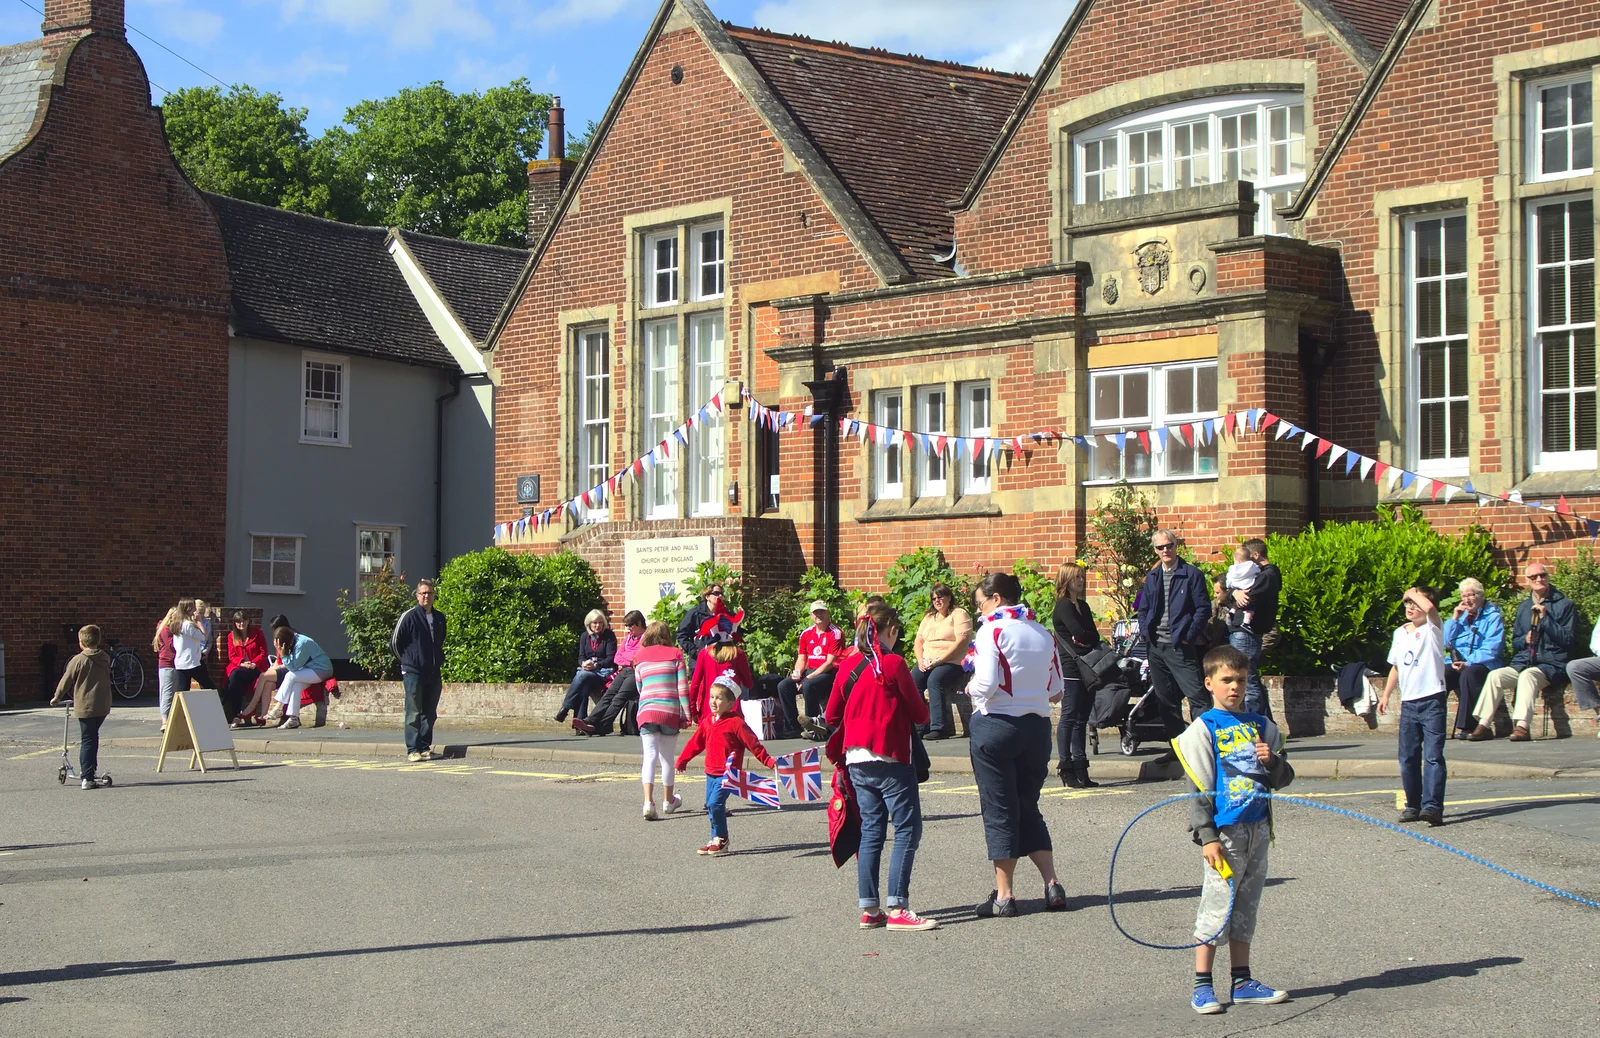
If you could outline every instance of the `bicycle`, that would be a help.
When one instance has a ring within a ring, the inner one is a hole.
[[[121,647],[115,639],[106,639],[106,649],[111,659],[111,683],[117,694],[125,699],[136,699],[142,692],[145,679],[144,669],[135,649],[128,647]]]

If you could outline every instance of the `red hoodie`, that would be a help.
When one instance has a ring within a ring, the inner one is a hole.
[[[742,688],[741,696],[748,693],[756,684],[744,650],[740,648],[734,660],[728,663],[719,663],[713,655],[711,647],[702,649],[696,661],[688,692],[692,718],[710,719],[709,693],[716,679],[724,674],[732,675]]]
[[[748,750],[767,767],[775,766],[774,760],[739,713],[736,711],[720,718],[709,715],[700,723],[677,760],[676,767],[683,771],[692,759],[705,751],[705,774],[713,776],[725,775],[728,755],[734,756],[733,767],[743,769],[743,751]]]

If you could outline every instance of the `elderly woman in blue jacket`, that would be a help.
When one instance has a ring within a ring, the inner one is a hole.
[[[1475,578],[1467,578],[1459,584],[1459,602],[1443,629],[1443,641],[1450,661],[1445,673],[1447,690],[1456,693],[1458,698],[1454,738],[1465,741],[1477,725],[1472,712],[1490,672],[1503,666],[1505,637],[1503,616],[1498,606],[1487,601],[1484,586]]]

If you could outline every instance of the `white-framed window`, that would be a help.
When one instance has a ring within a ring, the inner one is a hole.
[[[1102,481],[1210,477],[1218,473],[1216,432],[1206,441],[1197,424],[1218,418],[1216,361],[1200,361],[1149,367],[1095,370],[1091,372],[1091,430],[1095,435],[1095,448],[1091,456],[1090,481]],[[1191,427],[1187,440],[1181,431],[1169,431],[1163,451],[1157,429],[1175,429],[1180,426]],[[1101,437],[1124,436],[1123,450]],[[1141,430],[1151,439],[1149,450],[1137,436]]]
[[[610,475],[612,407],[609,330],[601,327],[580,330],[577,334],[578,434],[578,494],[603,483]],[[610,516],[607,504],[585,509],[583,522],[603,522]]]
[[[959,435],[968,438],[981,437],[987,439],[991,433],[991,391],[989,381],[963,383],[958,388],[959,410]],[[991,455],[985,450],[967,452],[958,460],[958,493],[963,494],[986,494],[991,492]]]
[[[1406,323],[1411,391],[1408,413],[1410,427],[1409,450],[1419,472],[1435,474],[1463,474],[1467,469],[1469,452],[1468,317],[1468,281],[1465,213],[1419,216],[1409,221],[1406,239]]]
[[[349,446],[348,413],[349,392],[348,363],[346,359],[320,354],[304,353],[302,359],[301,435],[299,442],[340,446]]]
[[[300,568],[303,538],[297,535],[265,534],[251,533],[251,567],[249,591],[257,593],[300,593]]]
[[[947,434],[946,410],[947,396],[945,386],[926,386],[915,389],[913,425],[914,431],[930,434]],[[947,491],[947,467],[945,457],[935,451],[923,451],[919,446],[915,453],[916,493],[918,497],[943,497]]]
[[[1289,228],[1273,213],[1273,207],[1288,204],[1304,182],[1306,163],[1304,108],[1300,94],[1260,94],[1181,103],[1135,114],[1079,135],[1075,141],[1075,198],[1081,203],[1225,181],[1251,181],[1258,191],[1257,231],[1264,234],[1287,234]]]
[[[691,514],[698,517],[720,515],[725,511],[722,500],[726,449],[726,427],[723,415],[711,414],[691,432],[688,464]],[[700,407],[724,386],[725,378],[724,315],[720,310],[693,316],[689,324],[691,347],[690,407]]]
[[[1594,210],[1592,195],[1582,197],[1530,203],[1530,367],[1534,391],[1531,406],[1536,469],[1594,469],[1597,447]]]
[[[720,224],[691,227],[690,234],[694,280],[692,298],[696,301],[719,299],[726,293],[725,231]]]
[[[385,568],[397,576],[401,570],[400,544],[401,540],[401,528],[389,526],[357,526],[357,575],[358,597],[365,597]]]
[[[904,477],[905,444],[899,443],[892,447],[874,446],[873,453],[874,499],[901,499],[905,496]],[[908,428],[904,418],[904,396],[900,389],[876,392],[873,401],[873,423],[883,428],[901,430]]]
[[[679,231],[675,228],[668,232],[646,236],[645,244],[645,279],[644,306],[653,307],[678,305],[680,298]]]
[[[652,450],[663,441],[672,439],[673,430],[681,423],[678,414],[680,406],[679,377],[680,366],[678,324],[675,319],[647,323],[644,329],[646,364],[645,390],[648,438],[644,450]],[[678,484],[676,459],[682,447],[675,440],[670,443],[671,458],[659,458],[647,475],[646,518],[678,518]]]
[[[1530,151],[1528,167],[1537,182],[1593,173],[1593,84],[1591,71],[1585,68],[1581,73],[1557,79],[1539,81],[1529,85],[1527,138]]]

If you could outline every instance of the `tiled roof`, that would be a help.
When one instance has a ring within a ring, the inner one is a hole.
[[[1406,11],[1410,8],[1413,0],[1327,0],[1328,4],[1357,30],[1371,45],[1375,53],[1382,51],[1394,33]]]
[[[728,25],[727,31],[781,98],[846,186],[919,278],[948,277],[952,272],[931,257],[949,251],[954,226],[948,203],[961,194],[1027,87],[1029,77]]]
[[[477,343],[484,343],[498,315],[515,287],[529,256],[526,250],[473,243],[410,232],[400,231],[399,235],[462,324]]]
[[[456,364],[431,327],[386,247],[387,229],[339,223],[208,193],[205,197],[219,218],[228,256],[232,294],[231,324],[236,335],[453,370]]]
[[[0,46],[0,161],[6,159],[25,143],[38,111],[41,88],[50,82],[54,71],[54,63],[45,59],[46,48],[43,40]]]

